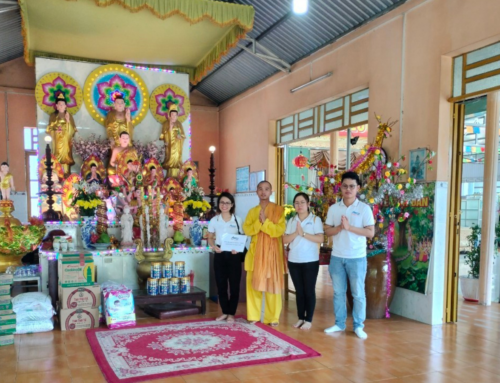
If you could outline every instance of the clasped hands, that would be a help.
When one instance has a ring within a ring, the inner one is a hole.
[[[342,216],[341,219],[341,225],[340,225],[342,230],[350,231],[350,224],[347,217],[346,216]]]

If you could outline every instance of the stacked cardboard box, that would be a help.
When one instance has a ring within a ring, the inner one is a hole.
[[[14,334],[16,330],[16,316],[12,309],[11,292],[11,286],[13,282],[13,274],[0,274],[0,346],[4,346],[14,344]]]
[[[100,286],[95,283],[95,269],[92,254],[65,254],[60,258],[58,263],[59,275],[59,318],[62,331],[94,328],[99,326],[99,308],[101,299]]]

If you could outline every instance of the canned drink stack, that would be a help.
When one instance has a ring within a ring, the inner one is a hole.
[[[158,279],[152,278],[148,278],[147,283],[147,294],[150,295],[154,296],[158,295]]]
[[[151,265],[151,278],[158,279],[162,277],[162,263],[160,262],[152,262]]]

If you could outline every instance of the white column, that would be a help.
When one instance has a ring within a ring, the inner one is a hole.
[[[482,224],[481,237],[481,250],[480,265],[479,288],[479,303],[483,305],[491,305],[492,294],[493,261],[495,254],[494,242],[495,238],[496,207],[497,197],[496,187],[497,181],[498,155],[499,125],[500,91],[487,94],[487,101],[485,139],[484,177],[483,192]]]
[[[333,131],[330,135],[330,164],[336,166],[338,166],[338,133]]]

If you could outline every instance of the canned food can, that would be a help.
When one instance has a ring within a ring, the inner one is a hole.
[[[181,277],[180,289],[180,293],[189,293],[190,291],[190,278],[188,277],[183,277],[182,279]]]
[[[173,276],[173,263],[171,262],[164,262],[162,265],[162,270],[163,278],[172,278]]]
[[[160,262],[152,262],[151,265],[151,278],[158,279],[162,277],[162,263]]]
[[[165,295],[169,294],[169,279],[167,278],[163,278],[159,279],[159,294],[161,295]]]
[[[185,277],[185,262],[183,261],[178,261],[176,262],[175,263],[175,271],[174,275],[176,278],[180,278]]]
[[[170,285],[169,283],[170,291],[169,289],[170,294],[178,294],[179,292],[179,278],[171,278],[170,281]]]
[[[152,278],[148,278],[147,283],[147,294],[150,295],[154,296],[158,295],[158,279]]]

